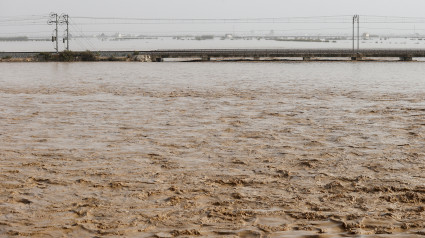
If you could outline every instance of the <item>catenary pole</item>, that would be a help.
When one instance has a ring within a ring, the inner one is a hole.
[[[357,15],[357,35],[358,39],[357,44],[357,50],[359,54],[360,52],[360,17],[361,16]]]
[[[353,55],[355,52],[355,24],[356,16],[358,15],[354,15],[353,18],[353,24],[352,28],[353,32],[352,37],[352,45]]]
[[[59,50],[58,37],[58,16],[56,13],[56,22],[55,20],[56,24],[56,52],[57,54]]]
[[[62,14],[61,17],[61,23],[65,23],[66,25],[66,37],[65,39],[67,43],[66,46],[66,50],[70,51],[69,50],[69,15],[65,14]]]
[[[58,19],[59,21],[58,16],[58,14],[56,13],[51,13],[50,15],[50,19],[48,20],[48,24],[50,25],[55,24],[55,37],[52,37],[52,41],[56,41],[56,46],[55,48],[57,54],[59,50],[58,43],[58,22],[59,24]]]

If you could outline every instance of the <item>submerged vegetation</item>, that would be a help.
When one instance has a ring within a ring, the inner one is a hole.
[[[37,59],[40,61],[51,61],[53,57],[53,54],[49,52],[42,52],[37,55]]]
[[[112,53],[108,55],[106,54],[101,55],[100,52],[84,51],[69,51],[65,50],[65,51],[57,53],[53,52],[42,52],[34,54],[30,52],[28,53],[23,53],[19,55],[15,55],[3,54],[0,51],[0,62],[84,62],[107,61],[130,61],[147,62],[151,62],[150,57],[145,55],[141,55],[138,51],[131,52],[125,55],[114,54]]]
[[[97,61],[98,58],[96,53],[90,52],[92,51],[79,52],[67,51],[63,51],[58,54],[58,61],[68,62],[77,61]]]
[[[87,62],[92,61],[126,61],[128,57],[117,57],[113,56],[107,57],[102,57],[96,52],[87,51],[81,52],[68,51],[64,51],[57,54],[56,53],[46,52],[39,53],[35,58],[36,61],[49,62],[74,62],[83,61]]]

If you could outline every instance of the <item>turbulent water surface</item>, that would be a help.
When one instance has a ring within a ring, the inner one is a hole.
[[[425,64],[416,62],[402,63],[321,63],[317,62],[303,63],[120,63],[0,63],[0,236],[58,237],[63,236],[90,237],[96,236],[161,237],[215,236],[232,237],[334,237],[338,236],[391,237],[419,237],[425,233]]]

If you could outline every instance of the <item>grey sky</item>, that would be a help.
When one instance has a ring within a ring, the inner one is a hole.
[[[0,0],[0,16],[33,15],[46,14],[52,11],[61,13],[65,12],[72,16],[87,16],[91,15],[100,16],[109,16],[120,17],[124,16],[137,17],[181,18],[185,17],[194,18],[221,18],[244,17],[269,17],[302,16],[341,15],[350,15],[354,14],[375,15],[408,16],[424,16],[425,1],[421,0],[309,0],[258,0],[254,1],[248,0],[119,0],[72,0],[68,1],[60,0]]]
[[[122,0],[118,1],[104,0],[0,0],[0,17],[36,15],[47,15],[51,12],[64,13],[69,14],[71,18],[81,16],[108,17],[162,18],[266,18],[320,16],[351,15],[355,14],[366,15],[424,17],[425,0],[290,0],[258,0],[254,1],[246,0]],[[131,24],[111,25],[109,21],[102,25],[95,25],[85,24],[78,19],[74,19],[72,33],[83,33],[89,35],[100,33],[107,33],[118,32],[130,34],[172,34],[177,32],[182,34],[194,32],[199,33],[203,32],[226,33],[235,32],[239,34],[254,32],[268,32],[272,30],[288,35],[293,34],[325,34],[346,35],[351,33],[350,17],[346,17],[348,24],[257,24],[232,24],[210,25],[183,24],[165,25],[161,24],[151,25],[147,24],[141,25]],[[8,25],[9,23],[0,24],[0,35],[24,35],[50,35],[53,28],[44,20],[37,25],[30,26]],[[425,20],[424,23],[395,25],[363,25],[362,31],[377,33],[392,33],[396,32],[425,34]]]

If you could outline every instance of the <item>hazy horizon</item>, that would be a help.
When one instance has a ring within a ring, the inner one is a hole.
[[[384,16],[421,17],[425,2],[408,0],[402,2],[393,0],[360,1],[332,0],[321,1],[313,0],[287,1],[271,0],[260,1],[222,0],[213,1],[201,0],[181,0],[177,1],[167,0],[148,1],[144,0],[126,0],[122,1],[96,0],[85,1],[77,0],[68,2],[61,0],[40,0],[36,1],[16,0],[1,0],[0,5],[0,36],[24,35],[45,36],[51,36],[54,26],[47,25],[48,14],[52,12],[60,14],[65,13],[69,15],[72,21],[71,34],[77,35],[81,34],[91,35],[105,33],[110,34],[116,32],[131,34],[140,34],[153,35],[158,34],[175,35],[213,33],[221,34],[234,33],[241,35],[256,34],[263,35],[273,31],[280,35],[324,34],[339,35],[350,35],[352,31],[351,16],[355,14],[374,16]],[[125,20],[118,22],[112,19],[85,19],[77,17],[90,17],[164,19],[212,19],[251,18],[273,18],[310,17],[312,16],[344,16],[338,20],[334,20],[315,23],[321,18],[312,18],[304,23],[266,23],[262,22],[246,23],[210,23],[206,24],[195,22],[184,23],[168,22],[145,22]],[[402,23],[386,24],[361,24],[361,31],[379,34],[417,34],[425,35],[425,17],[418,22],[409,24]],[[60,30],[62,35],[65,28],[61,25]],[[14,19],[26,19],[19,21],[14,21]]]

